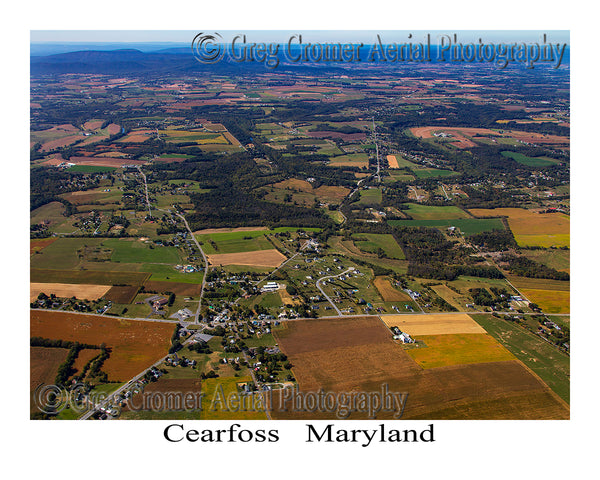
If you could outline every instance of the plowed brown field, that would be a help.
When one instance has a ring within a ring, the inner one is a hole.
[[[474,419],[549,419],[570,417],[568,407],[519,361],[513,360],[423,369],[413,361],[404,349],[392,340],[391,334],[377,317],[307,320],[288,322],[285,330],[274,333],[280,347],[294,365],[293,371],[302,392],[318,392],[322,387],[325,391],[342,392],[360,391],[367,392],[379,391],[386,383],[390,391],[408,393],[408,398],[402,418],[443,419],[449,418]],[[279,409],[279,394],[274,393],[272,418],[277,419],[335,419],[335,413],[314,413]],[[365,414],[351,414],[350,419],[366,418]],[[391,418],[391,414],[379,414],[376,419]]]
[[[54,339],[59,339],[97,345],[104,343],[113,350],[101,369],[106,372],[110,381],[126,381],[138,374],[158,360],[167,354],[174,325],[170,323],[166,323],[126,320],[102,316],[76,314],[68,312],[46,311],[33,310],[30,314],[30,335]]]

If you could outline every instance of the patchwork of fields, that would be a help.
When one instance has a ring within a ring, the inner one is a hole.
[[[432,368],[424,368],[411,357],[411,350],[405,350],[391,340],[391,334],[377,317],[307,320],[290,322],[285,330],[276,333],[277,342],[294,364],[293,371],[302,392],[315,392],[322,388],[326,391],[379,391],[382,383],[386,383],[390,390],[408,393],[408,400],[403,415],[404,419],[435,419],[468,418],[490,419],[569,418],[568,407],[521,363],[483,334],[477,335],[478,355],[468,356],[464,347],[462,354],[453,352],[451,339],[457,347],[467,336],[446,335],[436,343],[437,337],[431,337],[432,348],[421,347],[419,362],[432,362]],[[274,419],[319,419],[334,418],[334,413],[324,414],[276,410],[271,413]],[[365,417],[352,414],[349,419]],[[485,346],[494,346],[491,351]],[[387,417],[381,414],[378,419]]]
[[[570,216],[560,213],[537,213],[533,211],[519,208],[498,208],[494,209],[471,209],[470,212],[477,217],[499,217],[504,216],[508,217],[508,223],[519,246],[535,246],[548,248],[553,246],[558,247],[568,247],[570,244]]]

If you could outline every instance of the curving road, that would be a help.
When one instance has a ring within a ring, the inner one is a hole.
[[[320,285],[320,282],[332,278],[336,278],[355,270],[355,267],[351,267],[346,270],[336,275],[322,277],[316,281],[316,286],[323,295],[329,302],[339,315],[337,316],[343,316],[342,312],[339,309],[334,303],[330,297],[328,296]]]

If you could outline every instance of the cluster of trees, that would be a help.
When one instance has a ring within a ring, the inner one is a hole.
[[[181,324],[177,323],[171,338],[171,345],[168,352],[170,354],[174,353],[180,350],[183,346],[180,341],[180,333],[179,333],[182,328]]]
[[[512,233],[510,230],[491,230],[468,236],[466,240],[475,245],[480,246],[490,251],[505,251],[511,248],[516,248],[517,246],[516,242]]]

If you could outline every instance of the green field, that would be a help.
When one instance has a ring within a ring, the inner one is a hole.
[[[103,271],[77,270],[64,270],[42,269],[32,268],[30,271],[30,281],[38,283],[60,283],[83,284],[112,285],[141,285],[149,277],[149,273],[139,272]]]
[[[79,265],[80,261],[78,250],[85,247],[97,247],[101,245],[103,239],[95,238],[59,238],[38,254],[31,256],[31,267],[45,269],[63,269],[67,270],[74,269]]]
[[[403,210],[404,213],[408,215],[414,220],[436,220],[459,219],[463,218],[467,219],[472,217],[463,210],[454,206],[430,206],[418,204],[409,204],[409,209]]]
[[[355,245],[361,250],[370,253],[376,253],[380,247],[385,253],[387,257],[394,259],[405,259],[404,253],[394,238],[391,234],[379,234],[359,233],[352,236]]]
[[[67,170],[68,173],[97,173],[112,172],[117,169],[114,167],[98,166],[90,165],[74,165]]]
[[[540,167],[552,165],[558,163],[558,161],[548,157],[529,157],[521,153],[510,151],[502,151],[501,155],[507,158],[510,158],[524,165],[535,167]]]
[[[196,234],[198,241],[203,243],[202,248],[206,254],[234,253],[261,250],[274,249],[273,245],[266,239],[265,235],[273,233],[292,232],[302,230],[309,232],[321,231],[317,228],[280,227],[270,230],[241,231],[233,232],[222,232],[206,234]],[[216,247],[211,242],[216,243]]]
[[[193,158],[193,155],[186,154],[168,153],[163,153],[157,158],[182,158],[186,159],[189,158]]]
[[[570,361],[569,357],[550,344],[516,324],[484,314],[471,315],[481,326],[542,379],[556,393],[565,401],[569,403],[570,395]]]
[[[30,213],[30,220],[31,224],[36,224],[46,222],[51,226],[60,224],[66,221],[68,219],[63,214],[65,210],[65,206],[60,202],[51,202],[39,207]]]
[[[437,228],[443,230],[444,230],[451,226],[457,227],[465,235],[470,235],[480,233],[485,231],[500,230],[504,230],[505,229],[504,225],[500,219],[483,219],[461,218],[462,219],[442,220],[389,220],[388,224],[395,226],[403,226],[412,227],[421,226]]]
[[[111,262],[128,263],[150,263],[174,265],[180,263],[181,259],[177,248],[171,247],[152,246],[143,242],[137,240],[125,239],[110,239],[102,241],[102,245],[113,250],[111,257]]]
[[[365,205],[380,204],[382,200],[382,190],[378,188],[371,188],[369,189],[362,190],[358,193],[360,193],[360,197],[357,203],[359,205]]]
[[[570,269],[570,250],[554,249],[544,249],[528,250],[524,249],[520,251],[522,255],[530,259],[548,266],[555,269],[564,271]]]
[[[423,178],[444,177],[456,175],[460,175],[458,173],[453,171],[441,169],[427,168],[422,169],[413,169],[413,173],[417,176],[416,177],[421,179]]]

